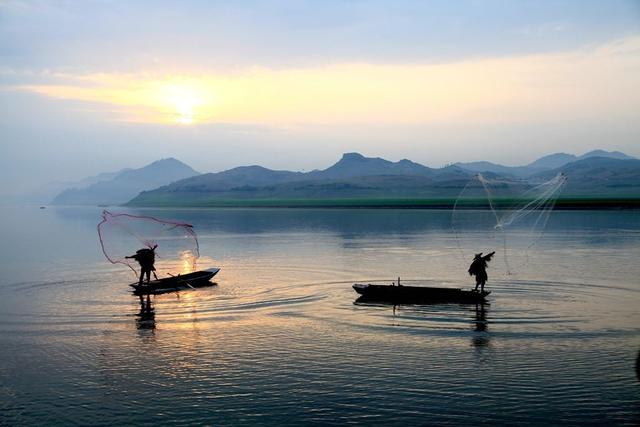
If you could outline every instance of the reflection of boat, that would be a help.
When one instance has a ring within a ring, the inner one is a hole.
[[[353,287],[355,291],[361,295],[359,301],[373,301],[388,302],[398,304],[415,304],[441,302],[462,303],[475,303],[484,302],[486,297],[491,291],[480,292],[476,291],[451,288],[425,287],[421,286],[389,285],[354,284]]]
[[[134,290],[134,294],[138,295],[163,293],[170,292],[192,288],[205,287],[215,285],[209,280],[221,270],[218,268],[210,268],[210,269],[198,271],[182,275],[168,277],[155,280],[139,285],[137,282],[130,285]]]

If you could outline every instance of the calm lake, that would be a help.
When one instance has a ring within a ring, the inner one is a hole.
[[[128,211],[189,222],[198,232],[201,256],[199,267],[222,267],[213,287],[153,297],[155,317],[140,316],[140,304],[127,285],[136,279],[126,267],[109,264],[101,253],[96,231],[102,210],[98,208],[3,207],[0,216],[0,425],[127,425],[131,424],[224,425],[493,425],[497,424],[640,425],[640,384],[635,368],[640,348],[640,211],[554,211],[543,233],[535,242],[525,229],[511,231],[508,275],[503,250],[495,236],[483,225],[488,212],[467,212],[468,226],[452,230],[452,212],[431,210],[289,209],[132,210]],[[466,272],[474,250],[499,251],[489,268],[489,303],[481,306],[469,305],[388,306],[355,304],[354,282],[390,283],[396,279],[453,287],[472,287],[473,281]]]

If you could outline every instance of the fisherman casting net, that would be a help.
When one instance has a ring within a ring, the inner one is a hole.
[[[102,215],[102,219],[97,228],[101,246],[104,254],[111,263],[126,265],[135,272],[139,271],[139,264],[133,259],[129,259],[125,257],[133,255],[140,249],[146,248],[152,249],[157,245],[155,252],[155,267],[158,274],[183,274],[195,271],[199,252],[198,240],[192,225],[180,222],[164,220],[149,216],[142,216],[122,213],[115,214],[105,210]]]
[[[477,174],[462,190],[455,203],[452,215],[452,224],[456,237],[456,241],[461,254],[467,261],[473,258],[474,254],[495,250],[502,260],[506,273],[510,275],[526,266],[531,248],[535,245],[545,229],[551,212],[566,182],[566,175],[560,174],[547,181],[538,181],[490,177]]]

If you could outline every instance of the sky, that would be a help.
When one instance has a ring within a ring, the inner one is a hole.
[[[275,169],[308,170],[330,166],[346,151],[397,161],[405,157],[435,168],[458,161],[486,160],[511,165],[525,164],[552,152],[582,153],[598,148],[640,156],[640,1],[489,1],[272,1],[24,1],[0,0],[0,189],[0,197],[38,192],[102,172],[142,166],[159,158],[176,157],[202,172],[219,171],[242,165],[258,164]]]

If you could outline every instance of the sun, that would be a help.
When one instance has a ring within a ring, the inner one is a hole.
[[[207,103],[205,97],[205,92],[194,82],[186,80],[173,80],[159,84],[158,93],[158,100],[169,121],[183,125],[190,125],[196,123],[199,118],[199,114],[203,109]]]

